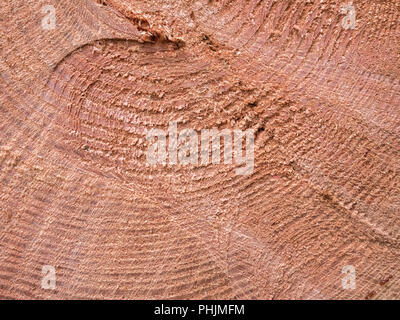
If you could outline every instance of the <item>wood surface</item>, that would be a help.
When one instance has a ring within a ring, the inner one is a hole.
[[[400,299],[400,0],[355,0],[356,28],[344,28],[342,7],[350,2],[335,0],[213,0],[102,0],[10,0],[0,4],[0,299]],[[153,128],[168,130],[169,122],[176,121],[179,129],[252,129],[255,133],[255,165],[252,175],[235,175],[236,165],[147,165],[145,132]],[[48,291],[41,286],[43,265],[55,266],[57,288]],[[348,291],[342,287],[342,268],[348,264],[356,269],[356,288]],[[44,5],[53,5],[56,11],[55,29],[43,29]]]

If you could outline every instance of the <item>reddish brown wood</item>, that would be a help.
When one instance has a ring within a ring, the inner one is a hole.
[[[400,1],[353,1],[356,11],[356,29],[344,29],[342,25],[344,1],[276,1],[92,0],[11,0],[0,5],[0,298],[37,299],[105,298],[110,299],[399,299],[400,295],[400,192]],[[146,131],[155,127],[166,131],[171,120],[177,120],[179,128],[255,130],[255,171],[249,176],[235,175],[236,165],[146,166]],[[46,290],[41,287],[43,265],[55,266],[56,290]],[[53,30],[42,29],[43,6],[51,4],[56,9],[56,24]],[[348,264],[356,268],[356,290],[344,290],[342,268]]]

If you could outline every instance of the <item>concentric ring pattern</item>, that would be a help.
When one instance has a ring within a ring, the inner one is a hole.
[[[0,7],[0,254],[0,298],[117,299],[385,299],[400,298],[400,145],[400,1],[352,1],[356,9],[356,29],[342,28],[344,1],[198,0],[138,1],[134,0],[36,1],[12,0]],[[172,121],[181,129],[253,130],[255,134],[255,167],[251,175],[235,175],[238,164],[170,164],[151,166],[146,162],[147,134],[153,128],[167,131]],[[42,6],[52,2],[57,12],[57,27],[53,30],[41,29]],[[55,291],[41,288],[43,265],[55,266],[57,278]],[[357,288],[349,291],[342,288],[343,267],[350,264],[356,268]]]

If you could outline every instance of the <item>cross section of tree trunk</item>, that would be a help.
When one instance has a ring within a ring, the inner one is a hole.
[[[0,299],[390,299],[400,299],[400,0],[377,1],[305,0],[165,0],[161,1],[115,0],[13,0],[0,4]],[[221,163],[174,163],[169,153],[165,164],[149,165],[146,156],[151,142],[146,136],[153,128],[166,133],[174,122],[179,133],[188,128],[200,134],[203,129],[254,131],[254,168],[250,174],[237,174],[238,162],[225,163],[221,152]],[[46,287],[47,277],[54,276],[54,286]]]

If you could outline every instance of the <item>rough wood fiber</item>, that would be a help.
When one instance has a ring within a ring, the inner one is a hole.
[[[346,1],[263,0],[199,1],[74,0],[64,1],[13,0],[0,4],[0,298],[97,298],[144,299],[178,298],[191,299],[315,299],[400,299],[400,135],[400,0],[356,0],[357,26],[353,31],[343,29],[341,7]],[[167,129],[169,122],[175,120],[181,128],[255,129],[255,167],[252,176],[235,175],[235,165],[146,166],[146,131],[151,128]],[[56,29],[41,29],[42,7],[49,3],[56,7]],[[55,291],[41,288],[43,265],[55,266],[57,278]],[[356,267],[356,290],[344,290],[341,284],[345,264]]]

